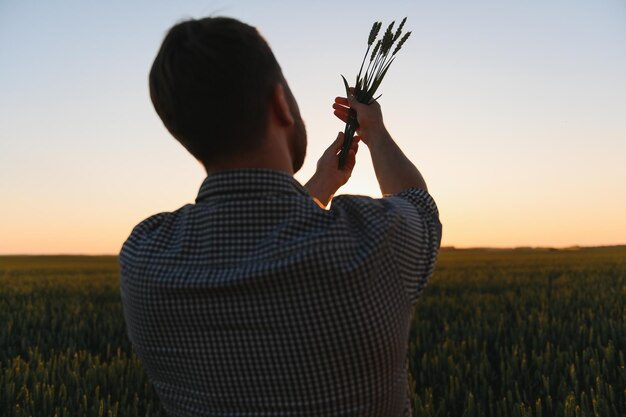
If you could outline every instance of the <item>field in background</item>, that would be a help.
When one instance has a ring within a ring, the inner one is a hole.
[[[410,364],[414,396],[414,416],[626,416],[626,247],[561,250],[443,250],[435,275],[417,305],[410,340]],[[0,257],[0,416],[162,416],[159,402],[127,340],[119,296],[117,257]]]

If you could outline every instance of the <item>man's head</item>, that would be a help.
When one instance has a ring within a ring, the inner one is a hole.
[[[271,120],[272,106],[279,107],[281,98],[291,116],[288,138],[294,173],[301,168],[306,148],[306,132],[295,100],[284,78],[280,67],[268,45],[255,28],[234,19],[218,17],[184,21],[172,27],[166,36],[152,66],[149,77],[150,95],[156,111],[171,134],[197,159],[207,168],[242,154],[253,152],[263,146]]]

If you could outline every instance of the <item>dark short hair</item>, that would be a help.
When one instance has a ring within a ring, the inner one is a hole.
[[[267,129],[269,105],[274,87],[283,80],[280,67],[267,43],[255,28],[232,18],[218,17],[208,17],[197,20],[193,19],[178,23],[169,30],[153,63],[149,77],[150,95],[156,111],[171,134],[197,159],[206,165],[247,149],[253,149],[259,145]]]

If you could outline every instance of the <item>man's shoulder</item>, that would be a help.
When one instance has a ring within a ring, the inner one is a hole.
[[[378,198],[362,195],[340,195],[334,198],[332,204],[331,208],[336,210],[352,212],[363,212],[371,214],[387,212],[391,213],[404,210],[408,204],[415,207],[419,210],[438,217],[438,211],[434,200],[426,190],[415,188],[408,188],[395,194],[386,195]]]
[[[172,212],[159,212],[148,217],[137,224],[132,230],[130,234],[124,242],[120,251],[120,262],[123,264],[129,264],[139,256],[146,251],[146,247],[152,247],[161,243],[174,231],[182,215],[191,205],[187,204]]]
[[[423,240],[426,233],[441,235],[441,226],[438,210],[434,200],[426,190],[415,188],[409,188],[396,193],[377,198],[360,195],[345,195],[337,196],[333,201],[331,208],[335,216],[341,218],[351,231],[358,236],[364,236],[368,239],[384,239],[388,237],[392,242],[402,236],[409,236],[411,242]]]

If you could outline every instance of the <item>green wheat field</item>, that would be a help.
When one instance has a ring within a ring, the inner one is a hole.
[[[442,250],[435,274],[416,306],[409,347],[414,416],[577,416],[626,417],[626,246],[564,250]],[[117,257],[0,257],[0,416],[164,416],[158,399],[128,341],[120,303]]]

